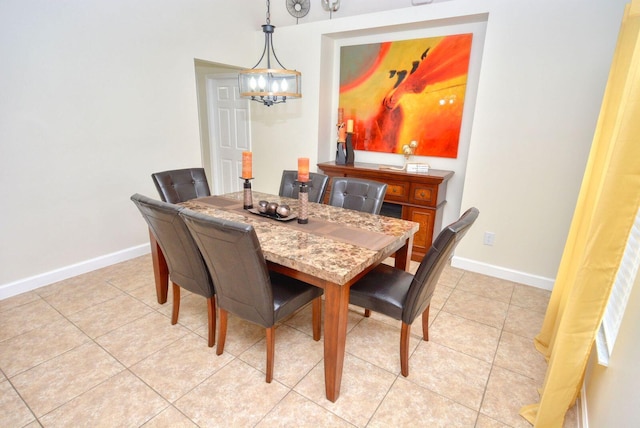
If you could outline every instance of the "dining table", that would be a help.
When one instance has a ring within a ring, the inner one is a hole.
[[[189,209],[211,216],[250,224],[254,227],[269,269],[298,279],[323,289],[325,309],[324,324],[324,366],[326,398],[334,403],[339,397],[344,362],[350,286],[390,256],[394,256],[394,266],[408,271],[410,262],[413,236],[419,229],[418,223],[387,216],[370,214],[319,203],[308,203],[308,222],[304,224],[297,222],[298,200],[260,192],[252,192],[253,209],[243,209],[244,191],[194,199],[178,204]],[[161,248],[150,232],[151,249],[158,303],[166,303],[168,286],[168,269]],[[261,200],[289,205],[292,214],[285,218],[272,218],[260,213],[257,209]]]

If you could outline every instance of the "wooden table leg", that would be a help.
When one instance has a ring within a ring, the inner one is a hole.
[[[413,234],[406,242],[404,246],[398,250],[395,254],[395,267],[402,270],[409,271],[410,267],[413,242]]]
[[[339,398],[342,373],[344,362],[349,295],[349,287],[331,283],[327,283],[324,288],[325,299],[324,348],[324,364],[326,396],[328,400],[334,402]]]
[[[149,231],[152,258],[155,282],[156,288],[157,300],[159,304],[163,304],[167,302],[168,284],[169,277],[167,264],[161,249],[157,242],[153,233]]]

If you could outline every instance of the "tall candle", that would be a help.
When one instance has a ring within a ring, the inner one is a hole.
[[[252,152],[246,151],[245,150],[242,154],[242,178],[247,179],[252,178]]]
[[[354,121],[350,119],[347,122],[347,133],[353,133],[354,123]]]
[[[309,158],[299,158],[298,161],[298,181],[303,182],[308,182],[309,180]]]
[[[346,138],[346,129],[344,123],[339,123],[338,126],[338,142],[345,142]]]

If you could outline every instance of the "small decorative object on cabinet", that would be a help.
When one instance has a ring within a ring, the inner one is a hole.
[[[443,210],[446,203],[446,194],[447,182],[454,175],[453,171],[429,169],[427,174],[419,172],[413,173],[401,170],[381,169],[378,164],[357,163],[350,165],[338,165],[334,162],[317,163],[318,168],[331,178],[336,177],[355,177],[384,182],[388,185],[381,214],[398,217],[419,223],[421,228],[414,236],[412,252],[412,260],[421,261],[431,245],[434,237],[441,231]],[[330,179],[326,195],[329,195],[332,183]],[[325,203],[329,202],[325,196]]]

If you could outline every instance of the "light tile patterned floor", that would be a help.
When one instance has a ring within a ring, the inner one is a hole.
[[[350,310],[341,396],[335,404],[324,399],[322,343],[311,340],[311,312],[308,306],[277,327],[274,382],[264,383],[265,345],[263,329],[231,316],[224,355],[218,356],[206,344],[206,299],[183,291],[179,325],[170,325],[171,303],[157,305],[150,256],[145,256],[0,301],[0,427],[74,426],[187,427],[199,426],[284,427],[370,427],[435,426],[458,427],[530,427],[518,414],[520,406],[538,401],[537,390],[545,376],[546,362],[534,349],[532,339],[541,326],[549,292],[453,268],[444,271],[430,309],[430,342],[420,341],[420,319],[415,322],[411,340],[410,375],[406,379],[399,374],[399,322],[377,314],[365,319],[357,308]],[[565,426],[577,426],[575,406],[568,414]]]

